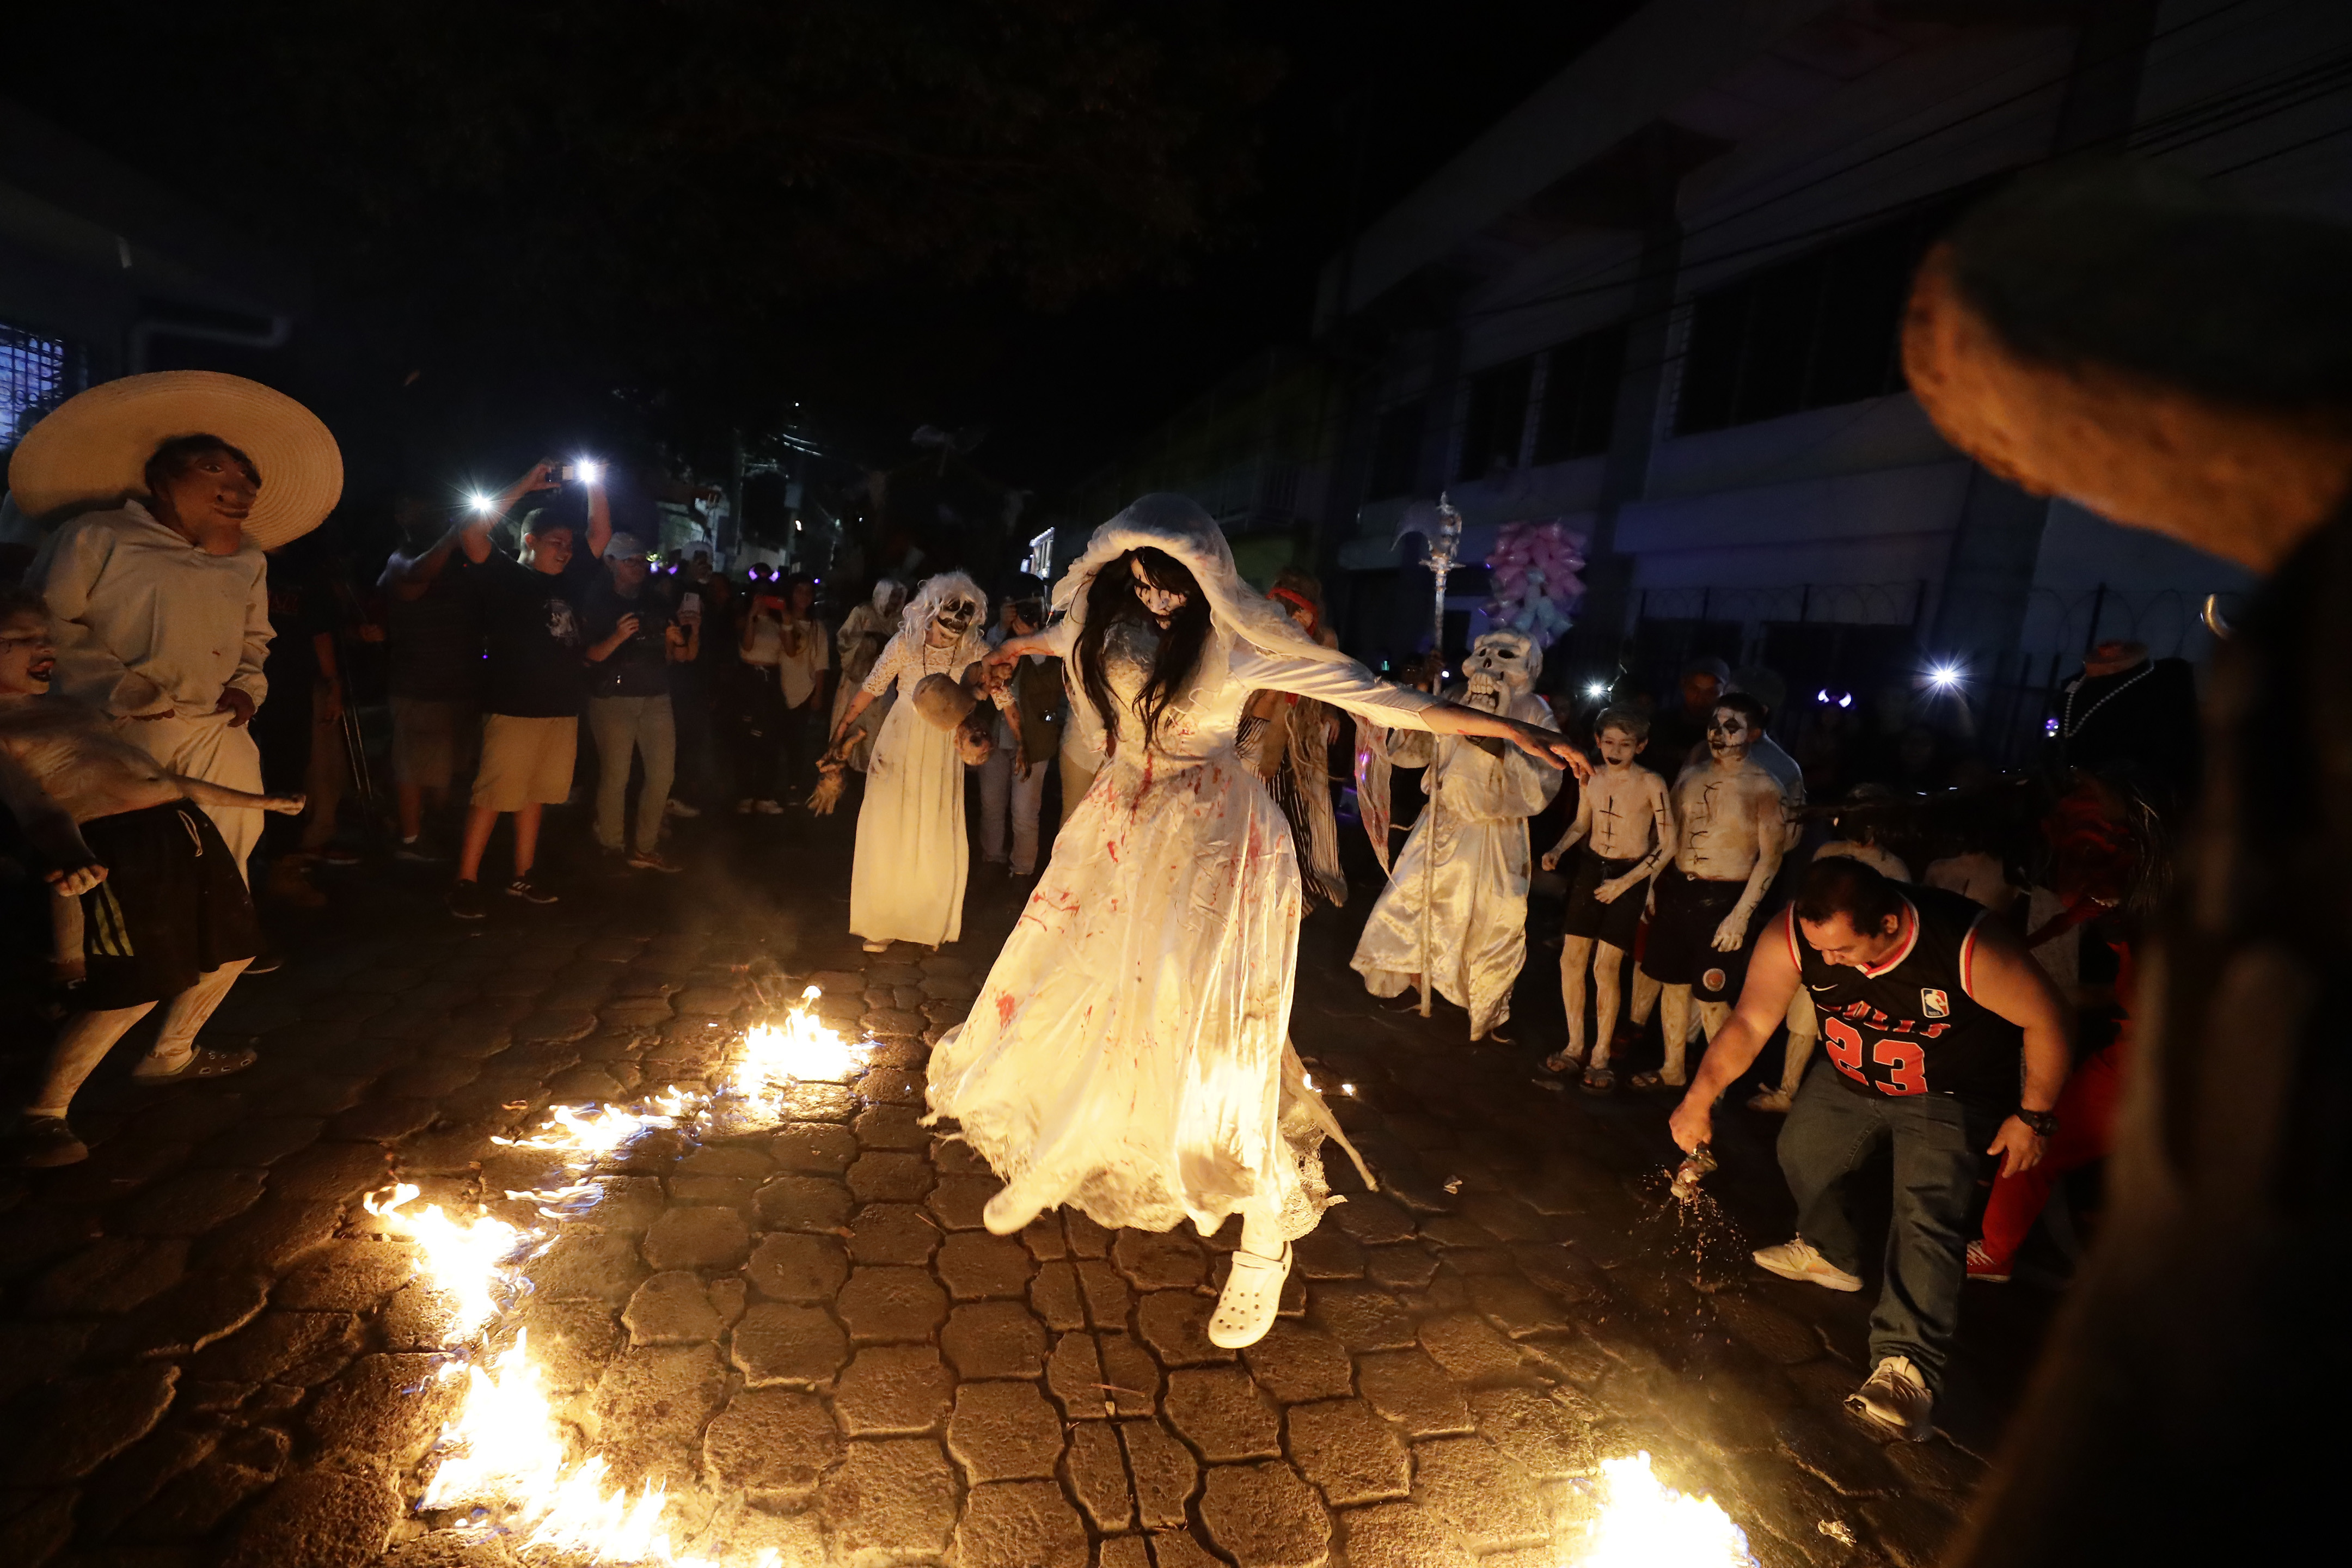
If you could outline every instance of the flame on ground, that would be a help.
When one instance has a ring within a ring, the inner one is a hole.
[[[663,1524],[667,1498],[659,1483],[635,1492],[613,1484],[603,1455],[572,1458],[564,1425],[548,1396],[522,1331],[510,1346],[486,1363],[452,1359],[440,1374],[466,1384],[457,1413],[442,1432],[422,1510],[478,1510],[459,1531],[507,1533],[520,1549],[575,1562],[667,1564],[671,1568],[719,1568],[711,1560],[679,1552]],[[517,1255],[548,1237],[488,1215],[462,1224],[435,1205],[408,1210],[420,1188],[400,1183],[389,1202],[363,1201],[369,1213],[393,1219],[418,1240],[425,1274],[453,1305],[452,1347],[476,1345],[526,1281],[517,1270]],[[648,1131],[692,1122],[717,1110],[713,1097],[671,1091],[642,1102],[645,1109],[557,1106],[531,1135],[499,1143],[560,1155],[575,1178],[569,1186],[506,1195],[539,1203],[541,1215],[551,1220],[572,1219],[592,1204],[599,1187],[578,1178]],[[754,1027],[719,1085],[719,1095],[759,1114],[780,1115],[786,1091],[795,1081],[844,1080],[864,1068],[863,1052],[809,1013],[819,989],[811,985],[782,1025]],[[761,1550],[751,1568],[783,1568],[778,1551]]]
[[[1599,1514],[1589,1527],[1582,1549],[1570,1559],[1570,1568],[1753,1568],[1744,1534],[1713,1500],[1674,1491],[1653,1474],[1651,1456],[1645,1452],[1603,1461],[1598,1490]]]
[[[583,1163],[612,1154],[648,1130],[676,1126],[679,1116],[666,1104],[661,1114],[643,1114],[611,1106],[590,1107],[584,1114],[572,1107],[558,1105],[550,1109],[550,1121],[529,1137],[520,1140],[497,1139],[493,1141],[507,1146],[561,1153],[573,1163]]]
[[[436,1205],[413,1212],[401,1211],[421,1194],[418,1185],[397,1183],[391,1201],[380,1204],[373,1194],[362,1198],[362,1207],[372,1215],[392,1219],[419,1243],[428,1279],[450,1302],[452,1317],[447,1342],[455,1346],[477,1339],[522,1282],[509,1263],[525,1245],[540,1237],[487,1215],[467,1223],[458,1222]]]
[[[764,1115],[781,1115],[783,1094],[796,1081],[843,1081],[861,1070],[865,1064],[861,1050],[822,1022],[808,1007],[821,991],[812,984],[781,1026],[760,1024],[748,1033],[741,1051],[721,1086],[722,1092]]]

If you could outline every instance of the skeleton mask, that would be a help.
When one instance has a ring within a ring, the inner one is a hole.
[[[885,578],[877,584],[872,595],[872,605],[877,613],[885,616],[896,615],[904,605],[906,590],[898,582]]]
[[[942,603],[936,616],[934,626],[950,640],[961,637],[976,623],[981,612],[979,601],[961,594],[950,596]]]
[[[1707,729],[1707,742],[1711,754],[1717,763],[1731,766],[1744,761],[1758,737],[1748,715],[1737,709],[1720,706],[1712,710]]]
[[[1492,631],[1477,639],[1463,668],[1468,682],[1465,704],[1496,713],[1507,712],[1514,700],[1528,690],[1541,668],[1541,654],[1531,637],[1515,630]]]

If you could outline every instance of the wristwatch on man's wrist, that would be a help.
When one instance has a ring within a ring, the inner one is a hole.
[[[2044,1139],[2053,1137],[2059,1127],[2059,1118],[2055,1111],[2037,1111],[2021,1108],[2016,1113],[2018,1119],[2037,1135]]]

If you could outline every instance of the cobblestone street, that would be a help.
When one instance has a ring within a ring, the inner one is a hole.
[[[803,1085],[782,1131],[701,1142],[656,1131],[596,1170],[601,1197],[526,1268],[535,1287],[497,1332],[520,1328],[578,1429],[625,1481],[666,1478],[681,1542],[732,1567],[774,1546],[786,1564],[958,1563],[968,1568],[1564,1568],[1599,1459],[1647,1449],[1670,1484],[1715,1496],[1766,1564],[1930,1563],[1978,1480],[2050,1305],[2041,1292],[1970,1290],[1964,1349],[1934,1442],[1881,1446],[1845,1420],[1874,1293],[1843,1297],[1761,1276],[1744,1250],[1788,1234],[1769,1119],[1728,1109],[1715,1192],[1742,1233],[1695,1255],[1660,1204],[1665,1100],[1548,1095],[1528,1086],[1529,1061],[1557,1031],[1551,952],[1534,948],[1513,1047],[1465,1047],[1458,1011],[1425,1022],[1369,1000],[1344,963],[1370,892],[1307,924],[1295,1037],[1382,1184],[1370,1194],[1334,1149],[1328,1167],[1348,1199],[1301,1245],[1278,1326],[1238,1355],[1202,1334],[1234,1238],[1105,1231],[1066,1212],[999,1239],[980,1226],[994,1181],[965,1149],[919,1126],[927,1042],[961,1017],[1017,906],[1003,879],[976,874],[961,943],[867,956],[845,931],[849,813],[827,822],[707,822],[681,836],[688,877],[617,879],[575,862],[556,907],[500,906],[482,926],[448,920],[430,867],[351,872],[279,973],[241,983],[213,1032],[257,1036],[262,1065],[217,1085],[134,1094],[120,1052],[76,1116],[94,1151],[86,1165],[0,1177],[0,1564],[119,1568],[511,1565],[506,1542],[464,1541],[415,1509],[457,1384],[433,1382],[436,1304],[409,1245],[361,1205],[397,1176],[436,1201],[545,1224],[503,1194],[550,1182],[544,1157],[491,1142],[539,1124],[549,1105],[621,1102],[707,1075],[743,1027],[813,981],[829,1022],[880,1042],[854,1086]]]

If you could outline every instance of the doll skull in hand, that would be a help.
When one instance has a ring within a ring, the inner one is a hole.
[[[1515,630],[1496,630],[1478,637],[1463,667],[1468,683],[1464,703],[1494,713],[1508,712],[1517,698],[1528,690],[1541,669],[1541,652],[1530,636]]]

